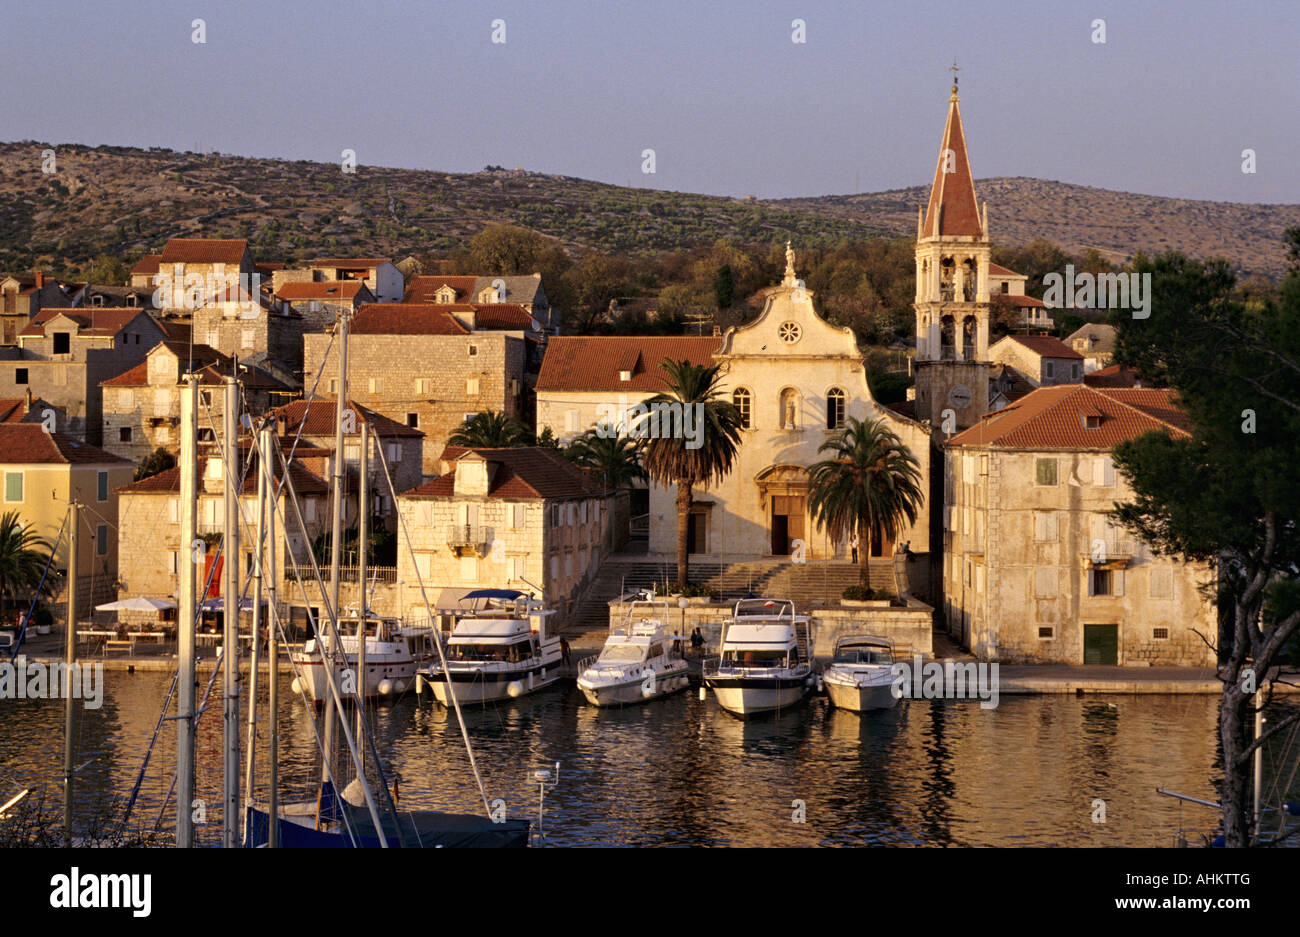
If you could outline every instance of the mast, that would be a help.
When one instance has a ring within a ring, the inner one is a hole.
[[[225,522],[224,563],[223,641],[224,711],[223,734],[224,767],[223,846],[234,849],[238,844],[239,782],[239,693],[238,680],[240,591],[239,586],[239,493],[236,489],[239,477],[237,418],[239,406],[239,390],[236,378],[232,375],[225,378],[225,401],[223,409],[224,437],[223,461]]]
[[[279,848],[278,817],[278,667],[279,654],[278,633],[279,624],[277,603],[278,595],[277,563],[276,512],[273,465],[273,424],[269,421],[262,428],[259,460],[268,489],[270,502],[266,507],[266,526],[268,553],[267,573],[268,617],[268,649],[269,671],[268,681],[269,749],[269,802],[268,815],[269,821],[268,848]]]
[[[262,459],[258,456],[255,463],[258,467],[256,500],[254,542],[251,556],[252,566],[252,637],[247,718],[245,781],[245,794],[248,804],[252,805],[254,794],[256,751],[256,730],[258,670],[262,622],[261,610],[262,588],[262,556],[264,545],[265,521],[265,505],[267,494],[267,484]],[[250,433],[250,456],[258,450],[259,437]],[[273,670],[270,680],[275,680]],[[245,838],[247,841],[247,830],[245,826]]]
[[[178,606],[177,628],[178,644],[177,764],[177,804],[176,845],[180,848],[192,848],[194,835],[193,806],[195,782],[194,763],[195,661],[196,582],[195,567],[200,558],[196,553],[197,533],[196,527],[197,505],[197,375],[188,372],[185,377],[186,385],[181,394],[180,519]]]
[[[71,691],[75,658],[76,627],[78,592],[77,587],[80,504],[74,500],[69,506],[71,526],[68,555],[68,576],[65,651],[64,693],[65,697],[65,741],[63,815],[63,844],[65,848],[72,846],[72,825],[74,738],[74,727],[75,715],[73,695]]]
[[[339,374],[335,405],[336,415],[334,460],[330,578],[331,588],[331,605],[335,618],[332,641],[325,658],[327,667],[333,667],[335,655],[342,652],[337,627],[339,608],[342,523],[344,484],[344,413],[348,399],[347,376],[347,361],[349,316],[346,310],[341,310],[337,319],[339,347]],[[334,717],[330,706],[324,706],[324,722],[322,782],[330,779],[335,746]],[[318,636],[324,651],[323,635]]]
[[[357,703],[356,722],[358,739],[364,734],[365,681],[366,669],[366,640],[368,617],[368,603],[366,573],[367,566],[366,559],[368,541],[369,488],[368,483],[369,423],[361,422],[360,430],[361,440],[359,468],[358,511],[358,541],[359,545],[357,566],[358,580],[360,587],[360,615],[357,633],[358,646],[357,655]],[[362,746],[360,753],[360,771],[364,774],[365,750]]]

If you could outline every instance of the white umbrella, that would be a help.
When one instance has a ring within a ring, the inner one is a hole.
[[[162,600],[145,597],[133,597],[96,606],[96,611],[129,611],[152,612],[177,608],[177,604],[169,600]]]

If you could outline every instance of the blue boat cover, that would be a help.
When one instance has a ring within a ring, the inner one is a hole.
[[[522,848],[528,845],[530,823],[525,820],[509,820],[498,823],[477,815],[453,814],[436,811],[406,811],[400,813],[403,833],[409,845],[421,848]],[[279,819],[279,844],[285,848],[352,848],[354,839],[347,832],[321,831]],[[356,837],[356,845],[362,848],[380,848],[380,841],[365,807],[355,807],[336,800],[336,804],[347,816]],[[261,847],[268,843],[269,817],[266,811],[250,806],[247,811],[245,847]],[[392,819],[384,819],[384,834],[390,848],[401,847]]]

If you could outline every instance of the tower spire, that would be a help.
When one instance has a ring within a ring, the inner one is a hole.
[[[983,233],[965,141],[957,93],[956,72],[958,68],[955,63],[950,70],[954,71],[953,92],[949,100],[949,107],[922,233],[922,237],[953,236],[981,238]]]

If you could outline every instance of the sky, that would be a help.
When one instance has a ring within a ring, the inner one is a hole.
[[[1163,196],[1246,202],[1300,203],[1300,1],[1226,3],[1089,0],[1026,2],[815,2],[496,0],[450,3],[404,0],[84,2],[0,0],[0,140],[143,146],[337,162],[348,148],[360,164],[472,173],[490,164],[658,189],[772,198],[878,191],[929,183],[937,153],[955,59],[971,165],[976,177],[1025,176]],[[1255,173],[1241,171],[1246,149],[1254,151]],[[654,150],[654,174],[643,172],[646,149]],[[195,19],[203,19],[204,43],[194,43]]]

